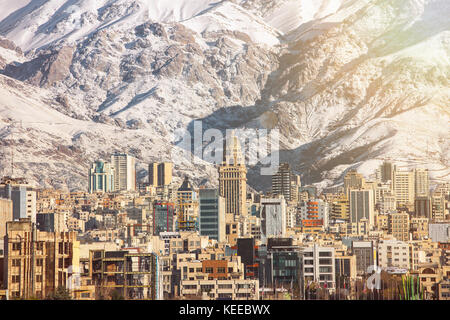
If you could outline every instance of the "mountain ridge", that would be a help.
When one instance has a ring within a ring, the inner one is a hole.
[[[46,97],[42,103],[70,118],[86,122],[90,127],[109,128],[108,135],[96,129],[73,133],[71,139],[54,145],[89,151],[89,155],[76,163],[68,157],[64,159],[65,167],[77,167],[77,176],[68,187],[85,189],[88,163],[116,149],[133,150],[143,163],[165,159],[170,152],[178,153],[171,137],[176,130],[188,129],[193,121],[202,119],[211,127],[280,129],[280,160],[290,162],[307,183],[316,183],[323,188],[338,183],[348,169],[357,168],[368,176],[383,159],[395,159],[400,165],[428,167],[436,181],[449,179],[449,82],[450,24],[438,14],[450,7],[445,1],[403,0],[394,3],[387,1],[323,1],[305,13],[309,1],[289,0],[277,2],[265,0],[231,1],[204,1],[194,8],[179,0],[157,12],[163,21],[147,20],[141,1],[110,1],[102,1],[78,14],[86,29],[79,38],[51,40],[57,36],[50,36],[47,43],[42,43],[40,35],[23,47],[27,55],[11,54],[4,64],[2,80],[5,97],[17,92],[7,84],[5,76],[15,78],[26,84],[25,91],[41,90]],[[216,174],[213,164],[205,163],[198,170],[182,158],[174,157],[176,176],[189,172],[197,184],[214,183]],[[12,139],[6,119],[15,117],[11,105],[0,100],[0,136]],[[268,179],[258,175],[259,166],[249,168],[249,181],[254,188],[267,190],[270,186]],[[126,140],[109,143],[116,130],[150,142],[148,146],[138,142],[131,144]],[[58,16],[43,24],[64,27],[75,16]],[[21,35],[21,29],[6,32],[4,19],[0,24],[0,34],[11,40]],[[288,15],[291,20],[284,30],[279,30],[271,23]],[[97,151],[90,148],[91,135],[105,136]],[[27,164],[34,162],[31,157],[17,164],[17,172],[27,173]],[[46,168],[35,181],[42,185],[43,175],[58,176]],[[302,10],[287,14],[285,9],[301,2]],[[105,19],[99,29],[88,29],[99,19]],[[41,125],[35,133],[51,140]],[[7,167],[6,151],[2,163],[5,172]],[[140,167],[140,178],[145,176],[145,166]],[[86,1],[74,1],[82,8]],[[46,6],[55,6],[55,1],[49,1]],[[23,18],[20,26],[28,25]],[[0,56],[12,50],[4,49]],[[409,137],[414,132],[415,142]],[[273,14],[282,11],[278,18]],[[239,28],[230,27],[234,22]]]

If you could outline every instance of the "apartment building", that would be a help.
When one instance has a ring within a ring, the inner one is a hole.
[[[218,299],[223,300],[259,300],[259,283],[257,280],[243,279],[220,280],[216,279],[214,280],[185,280],[180,282],[180,296],[184,298],[207,299],[214,300]]]
[[[98,297],[108,297],[114,291],[125,299],[146,300],[156,300],[159,296],[159,288],[158,284],[159,278],[158,256],[152,253],[141,252],[140,250],[131,248],[119,251],[91,250],[89,260],[92,267],[89,275],[92,279],[94,284],[98,290],[96,293]]]
[[[395,267],[408,270],[410,267],[410,251],[408,243],[402,241],[396,240],[380,240],[378,244],[378,266],[386,268]]]
[[[44,298],[54,291],[59,287],[70,287],[71,276],[72,270],[78,270],[79,266],[79,243],[76,239],[76,233],[70,232],[54,233],[38,231],[29,219],[22,219],[19,221],[7,222],[7,234],[5,238],[4,279],[11,298],[29,298],[33,297]]]
[[[335,256],[335,249],[332,247],[322,247],[315,243],[311,246],[303,249],[303,262],[302,260],[304,283],[308,284],[312,282],[319,284],[321,288],[336,289],[336,279]]]
[[[407,242],[409,239],[409,232],[410,228],[409,219],[409,214],[404,212],[399,212],[397,213],[393,213],[389,215],[389,230],[390,234],[392,234],[394,238],[398,240]]]

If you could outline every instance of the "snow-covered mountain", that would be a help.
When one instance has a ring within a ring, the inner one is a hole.
[[[213,165],[205,162],[194,166],[182,157],[167,158],[179,151],[173,144],[173,132],[191,127],[194,120],[202,118],[206,126],[218,128],[277,128],[282,133],[280,159],[289,161],[307,182],[322,182],[321,187],[335,183],[350,166],[369,174],[384,159],[391,159],[408,166],[427,166],[436,180],[449,179],[450,133],[449,128],[450,20],[446,19],[450,10],[447,0],[277,0],[195,0],[124,0],[16,1],[0,0],[0,70],[0,153],[0,174],[10,174],[13,156],[15,175],[29,175],[37,185],[86,189],[88,163],[117,149],[135,154],[141,164],[140,177],[145,178],[145,163],[160,160],[174,160],[176,175],[189,174],[197,183],[216,182],[217,175]],[[255,168],[250,168],[250,183],[257,189],[268,188],[268,178],[260,176]]]

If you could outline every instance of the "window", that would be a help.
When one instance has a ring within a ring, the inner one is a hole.
[[[13,259],[12,262],[12,266],[15,267],[20,267],[21,263],[20,259]]]
[[[331,259],[327,259],[323,258],[321,259],[319,259],[319,264],[322,265],[330,265],[332,264],[332,260]]]
[[[319,267],[319,272],[322,273],[330,273],[332,272],[332,268],[330,267]]]
[[[217,273],[225,273],[225,267],[220,267],[218,268],[217,269]]]
[[[213,273],[213,268],[211,267],[206,267],[205,269],[205,273]]]
[[[21,243],[13,243],[12,246],[12,250],[15,251],[21,250]]]
[[[19,283],[20,281],[20,276],[18,275],[13,275],[12,278],[12,283]]]
[[[36,282],[41,283],[42,281],[42,275],[36,275]]]
[[[43,259],[37,259],[36,262],[36,266],[40,266],[38,267],[43,266]]]
[[[184,285],[184,289],[187,290],[197,290],[197,285]]]
[[[201,285],[201,290],[206,292],[211,290],[214,289],[214,285]]]
[[[90,298],[90,293],[81,293],[81,297],[84,298]]]
[[[332,255],[332,253],[328,251],[326,252],[319,252],[319,257],[331,257]]]

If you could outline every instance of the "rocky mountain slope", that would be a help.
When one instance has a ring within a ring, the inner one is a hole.
[[[395,1],[343,0],[310,1],[306,0],[239,0],[229,1],[203,0],[192,2],[185,0],[165,2],[153,0],[39,1],[0,2],[5,9],[0,17],[0,91],[0,173],[11,174],[11,157],[14,157],[14,175],[30,175],[38,185],[86,189],[87,168],[90,162],[117,150],[133,153],[140,163],[139,175],[143,180],[146,173],[145,164],[157,160],[174,160],[176,175],[188,174],[199,184],[216,182],[217,174],[213,165],[205,162],[195,165],[179,155],[181,151],[174,143],[174,133],[191,127],[194,120],[203,120],[206,128],[275,128],[281,131],[280,157],[282,161],[289,161],[308,184],[322,181],[321,187],[334,184],[349,167],[356,167],[367,175],[384,159],[392,159],[405,166],[428,166],[435,181],[449,178],[449,122],[450,24],[443,12],[450,12],[450,6],[446,0],[399,0]],[[266,189],[270,183],[267,177],[261,177],[257,166],[250,169],[250,184],[257,189]]]

